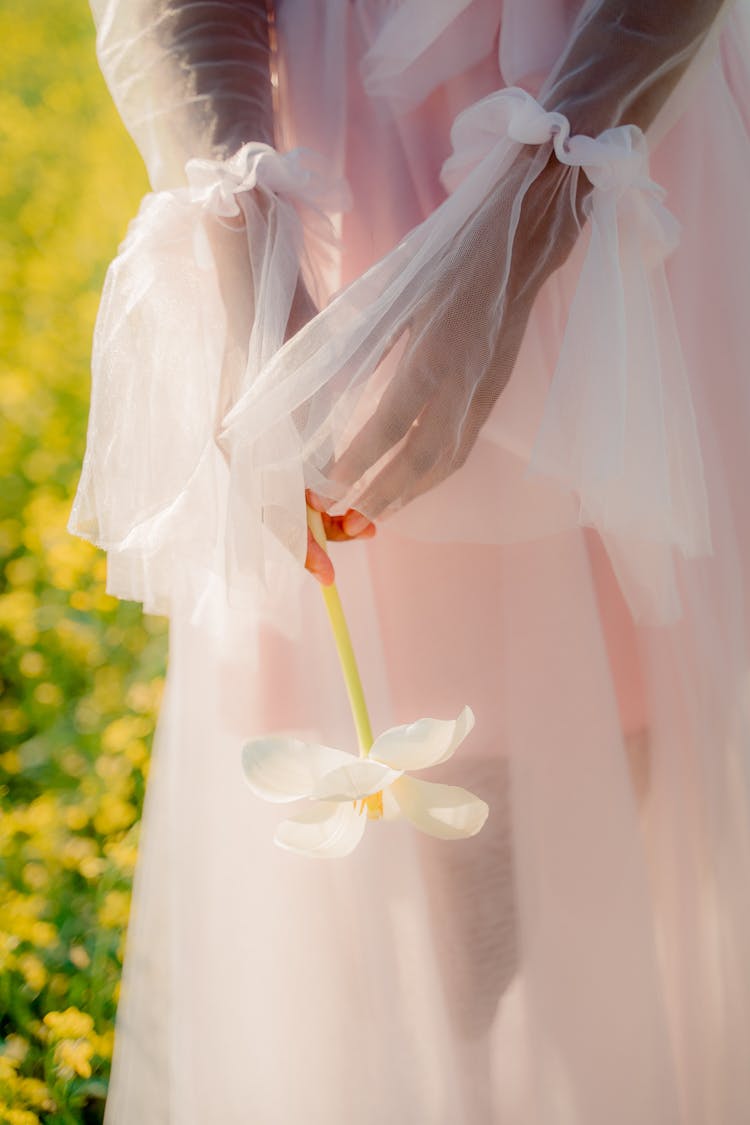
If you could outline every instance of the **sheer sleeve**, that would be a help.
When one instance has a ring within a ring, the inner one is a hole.
[[[647,131],[701,48],[723,9],[731,7],[725,0],[590,0],[584,7],[564,52],[550,76],[540,100],[545,107],[561,113],[570,121],[572,132],[594,136],[609,128],[630,124]]]
[[[154,187],[167,188],[185,184],[185,162],[192,157],[227,158],[248,141],[274,142],[270,31],[267,0],[93,0],[99,61],[121,115],[143,155]]]
[[[272,29],[265,0],[100,0],[95,4],[100,62],[121,113],[145,159],[155,191],[146,196],[107,275],[96,326],[92,362],[92,390],[86,454],[68,529],[108,550],[108,591],[141,602],[152,612],[167,613],[178,579],[200,586],[224,575],[226,463],[215,441],[222,418],[287,337],[316,313],[319,281],[312,258],[330,253],[331,213],[347,205],[345,185],[333,181],[322,158],[302,149],[282,153],[273,147]],[[280,529],[263,550],[263,534],[253,544],[271,568],[283,534]]]
[[[344,291],[274,359],[226,418],[221,440],[232,462],[234,503],[244,505],[250,461],[256,466],[259,441],[277,464],[303,458],[306,482],[316,490],[375,519],[395,511],[463,466],[513,370],[531,310],[543,283],[575,252],[578,276],[528,471],[551,478],[577,498],[582,520],[615,539],[635,539],[697,555],[711,550],[705,484],[692,401],[663,265],[679,239],[678,225],[664,205],[664,193],[651,178],[644,129],[648,129],[702,51],[710,52],[719,29],[720,1],[593,0],[584,5],[563,51],[537,99],[520,88],[501,89],[459,115],[452,132],[453,153],[442,171],[449,198],[392,252]],[[674,590],[668,589],[655,615],[675,613]]]

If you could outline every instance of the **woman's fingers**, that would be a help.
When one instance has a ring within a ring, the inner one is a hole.
[[[356,539],[371,538],[375,535],[376,531],[375,525],[366,517],[351,508],[344,516],[329,516],[324,514],[323,520],[326,537],[331,541],[347,541]]]
[[[342,518],[342,527],[345,534],[351,538],[370,538],[375,534],[376,530],[375,524],[359,511],[350,508]]]
[[[307,553],[305,563],[306,568],[323,586],[330,586],[335,580],[334,568],[329,556],[313,537],[312,533],[308,528]]]
[[[309,506],[322,514],[324,528],[327,541],[346,541],[372,538],[376,533],[376,526],[361,513],[353,509],[349,509],[342,516],[331,516],[325,510],[327,501],[310,490],[306,490],[306,499]],[[307,556],[305,562],[306,568],[324,585],[331,585],[335,579],[334,567],[329,556],[315,540],[309,528],[308,531]]]
[[[327,513],[326,509],[330,502],[308,489],[306,495],[308,505],[316,511],[322,514],[326,538],[333,541],[342,541],[363,538],[372,538],[376,532],[375,524],[360,512],[350,508],[342,515],[333,516]]]
[[[330,502],[312,490],[310,489],[305,489],[305,495],[306,501],[309,507],[318,512],[325,513],[325,511]]]

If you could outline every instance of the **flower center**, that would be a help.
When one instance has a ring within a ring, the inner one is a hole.
[[[383,817],[383,800],[382,791],[379,791],[366,798],[361,799],[359,802],[355,802],[355,806],[361,815],[366,808],[368,819],[379,819]]]

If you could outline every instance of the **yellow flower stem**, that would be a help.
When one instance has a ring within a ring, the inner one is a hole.
[[[373,736],[362,685],[347,624],[339,594],[335,584],[321,587],[333,634],[357,734],[361,756],[367,757],[373,743]],[[326,537],[321,514],[307,505],[307,520],[314,538],[324,551],[328,554]]]

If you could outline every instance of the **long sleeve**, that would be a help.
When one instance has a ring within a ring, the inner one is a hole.
[[[545,108],[562,113],[569,119],[573,132],[595,136],[605,129],[629,124],[648,129],[696,55],[726,4],[725,0],[607,0],[597,0],[585,6],[568,44],[552,74],[540,99]]]
[[[122,117],[144,156],[154,188],[169,188],[185,183],[184,163],[194,157],[225,159],[249,141],[274,143],[270,16],[267,0],[122,0],[94,0],[93,9],[98,31],[97,48],[101,67]]]
[[[388,516],[463,466],[513,371],[539,289],[574,251],[578,277],[528,470],[550,477],[577,497],[583,519],[614,539],[636,538],[699,555],[711,549],[702,466],[690,391],[671,310],[663,262],[677,244],[680,232],[650,174],[645,133],[710,38],[722,6],[717,0],[690,3],[595,0],[584,7],[537,100],[522,89],[500,89],[462,113],[453,127],[453,154],[442,171],[450,197],[390,253],[344,292],[274,359],[226,419],[221,440],[234,464],[235,493],[241,497],[257,444],[292,416],[298,432],[285,451],[304,457],[307,482],[318,491],[375,518]],[[672,589],[656,614],[677,612]]]
[[[346,207],[346,188],[332,179],[323,159],[311,151],[275,149],[271,52],[272,22],[265,1],[109,0],[96,5],[99,60],[121,114],[144,156],[155,191],[146,196],[107,275],[95,330],[87,450],[68,529],[108,550],[108,590],[117,596],[142,601],[151,612],[168,613],[177,584],[191,582],[196,599],[209,582],[224,582],[240,597],[271,569],[280,548],[277,535],[255,534],[241,575],[227,542],[225,501],[227,466],[215,440],[222,419],[287,337],[314,315],[319,276],[313,259],[330,252],[331,213]],[[272,507],[272,488],[258,494]]]

